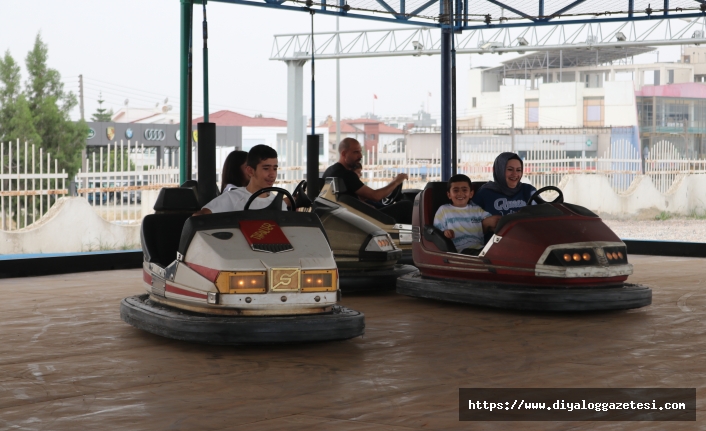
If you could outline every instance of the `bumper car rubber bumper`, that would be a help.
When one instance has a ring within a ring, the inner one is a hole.
[[[409,265],[396,264],[393,268],[382,270],[360,271],[353,270],[339,271],[339,289],[344,293],[367,292],[389,290],[395,289],[397,278],[406,274],[417,271],[417,268]]]
[[[287,316],[214,316],[186,311],[158,304],[149,300],[148,294],[126,297],[121,301],[120,314],[123,321],[139,329],[161,336],[178,340],[198,343],[227,345],[236,344],[266,344],[329,341],[350,339],[364,334],[365,325],[363,313],[335,305],[333,312],[324,314]]]
[[[414,263],[412,255],[412,250],[410,249],[403,249],[402,257],[398,260],[398,264],[410,265],[414,266]]]
[[[652,304],[652,291],[649,287],[627,283],[610,287],[538,287],[482,282],[432,279],[422,278],[418,271],[401,277],[397,281],[397,293],[409,296],[475,305],[507,309],[545,311],[584,311],[629,309],[642,307]]]

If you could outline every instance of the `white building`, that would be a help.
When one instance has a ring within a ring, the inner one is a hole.
[[[633,56],[656,52],[654,47],[617,48],[611,47],[592,50],[558,50],[532,53],[504,62],[499,66],[491,68],[472,68],[469,73],[469,118],[464,121],[483,129],[508,129],[514,126],[522,135],[551,133],[551,129],[577,129],[577,135],[583,134],[578,129],[602,129],[611,134],[611,129],[629,127],[635,130],[631,139],[636,149],[651,145],[656,139],[671,138],[684,154],[702,154],[704,141],[702,137],[706,130],[706,114],[701,108],[706,97],[706,85],[697,82],[706,80],[706,49],[698,47],[683,47],[681,61],[674,63],[657,62],[641,64],[633,63]]]

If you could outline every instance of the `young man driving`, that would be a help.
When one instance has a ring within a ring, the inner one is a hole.
[[[266,145],[255,145],[248,153],[247,160],[246,173],[250,180],[246,187],[241,187],[225,192],[208,203],[199,211],[193,215],[197,215],[244,210],[245,205],[254,192],[264,188],[272,187],[277,178],[278,156],[276,150]],[[270,192],[260,194],[250,205],[249,209],[262,209],[271,204],[275,196]],[[287,206],[283,201],[281,209],[286,210]]]
[[[373,189],[365,185],[354,171],[355,167],[359,164],[362,159],[362,146],[358,141],[352,138],[345,138],[340,143],[338,148],[339,154],[339,161],[325,170],[323,178],[335,177],[340,178],[343,182],[346,189],[345,193],[357,198],[361,197],[368,200],[375,201],[379,201],[393,192],[395,188],[408,178],[407,174],[402,173],[397,175],[393,181],[386,186],[379,189]],[[391,216],[399,223],[411,224],[412,218],[413,202],[409,201],[401,201],[388,206],[378,209],[382,212]]]

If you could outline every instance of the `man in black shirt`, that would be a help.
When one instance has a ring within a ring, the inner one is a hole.
[[[323,178],[338,177],[344,184],[346,189],[345,193],[357,198],[362,197],[369,200],[375,201],[379,201],[390,194],[399,185],[408,178],[407,174],[402,173],[397,175],[395,179],[388,185],[379,189],[372,189],[363,183],[353,169],[362,159],[362,148],[360,143],[356,140],[352,138],[346,138],[341,141],[338,148],[339,154],[339,161],[325,170]],[[411,224],[413,205],[412,201],[401,201],[378,210],[392,217],[399,223]]]

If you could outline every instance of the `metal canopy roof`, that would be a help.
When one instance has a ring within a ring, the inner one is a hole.
[[[634,56],[657,50],[656,48],[643,46],[626,48],[612,47],[603,47],[599,49],[583,49],[569,48],[565,50],[555,50],[532,53],[506,61],[502,62],[502,66],[498,66],[487,70],[489,72],[502,72],[506,74],[521,71],[536,69],[556,69],[560,68],[596,66],[616,63],[621,64],[628,64]]]
[[[211,0],[225,3],[240,4],[316,13],[434,27],[450,27],[449,11],[454,8],[453,26],[459,29],[521,27],[561,24],[637,21],[668,18],[695,18],[703,16],[706,11],[706,0],[579,0],[373,0]],[[204,0],[191,0],[199,4]]]

